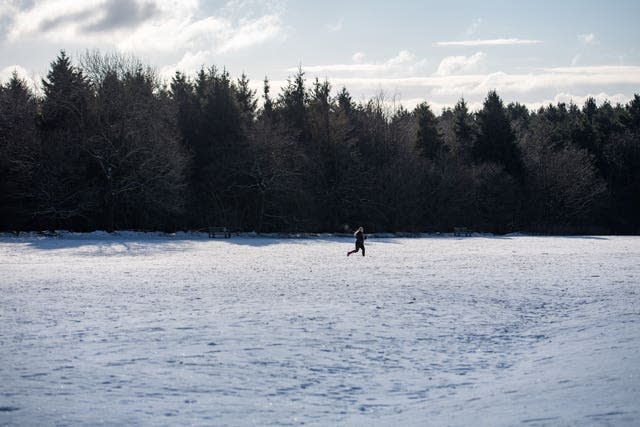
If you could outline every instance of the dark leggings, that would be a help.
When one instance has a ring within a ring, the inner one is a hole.
[[[354,253],[357,253],[360,248],[362,249],[362,255],[365,256],[365,249],[364,244],[363,242],[359,242],[357,241],[355,245],[355,249]]]

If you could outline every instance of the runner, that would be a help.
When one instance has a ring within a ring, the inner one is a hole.
[[[365,256],[365,252],[364,241],[366,238],[363,227],[359,227],[357,231],[354,234],[354,235],[356,239],[355,246],[355,250],[347,252],[347,256],[358,252],[361,247],[362,251],[362,255]]]

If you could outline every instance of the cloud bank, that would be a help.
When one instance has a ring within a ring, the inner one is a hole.
[[[240,50],[266,42],[284,34],[280,16],[275,12],[249,18],[236,18],[224,12],[239,7],[237,0],[229,3],[222,8],[219,15],[202,16],[200,2],[193,0],[183,0],[178,2],[170,0],[42,0],[36,2],[29,8],[12,8],[5,17],[9,20],[7,40],[14,43],[26,40],[39,41],[64,45],[81,42],[87,46],[108,45],[124,51],[139,52],[159,52],[190,51],[193,56],[201,51],[223,53]]]
[[[425,100],[435,107],[444,106],[451,106],[456,102],[451,99],[458,99],[463,96],[475,107],[481,106],[481,101],[490,90],[496,90],[500,95],[534,108],[551,103],[572,101],[580,106],[588,97],[593,97],[600,102],[608,100],[614,103],[625,103],[632,99],[630,95],[623,95],[621,91],[629,92],[640,86],[640,66],[604,66],[544,68],[525,73],[512,73],[500,71],[484,73],[478,71],[485,66],[486,54],[479,52],[468,57],[462,56],[445,57],[439,64],[435,72],[427,75],[394,76],[389,73],[384,73],[386,67],[380,66],[366,69],[376,71],[379,75],[364,76],[356,73],[358,64],[341,67],[331,66],[302,67],[310,73],[321,71],[335,87],[346,86],[357,99],[360,95],[365,98],[373,96],[380,91],[398,96],[406,106],[411,107]],[[345,71],[350,70],[353,75],[347,76],[337,73],[332,75],[331,71]],[[371,65],[359,64],[366,67]]]
[[[381,62],[363,62],[366,55],[362,52],[356,52],[352,57],[353,63],[349,64],[335,64],[303,66],[304,72],[329,75],[334,74],[351,74],[356,73],[370,76],[373,75],[383,76],[387,75],[396,76],[413,74],[425,68],[428,63],[426,59],[417,59],[413,53],[407,50],[401,50],[397,55]],[[289,73],[297,72],[298,68],[291,67],[285,70]]]
[[[501,38],[497,39],[487,39],[483,40],[479,39],[475,40],[449,41],[442,41],[433,43],[436,46],[460,46],[467,47],[490,46],[524,45],[539,44],[543,42],[540,40],[536,40],[513,38]]]
[[[480,64],[485,61],[486,55],[482,52],[478,52],[470,57],[460,56],[452,56],[444,58],[440,63],[435,74],[439,76],[444,76],[456,74],[465,74],[477,71]]]

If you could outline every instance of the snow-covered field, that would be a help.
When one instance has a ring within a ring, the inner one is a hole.
[[[345,256],[354,239],[337,237],[298,239],[243,237],[210,240],[201,236],[120,235],[92,234],[53,238],[0,236],[0,425],[398,425],[640,425],[640,237],[448,237],[368,239],[366,256]]]

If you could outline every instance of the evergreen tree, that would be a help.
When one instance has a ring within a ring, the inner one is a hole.
[[[283,125],[273,120],[273,116],[262,113],[249,134],[249,149],[247,157],[248,164],[244,172],[249,181],[248,186],[252,193],[247,205],[254,213],[249,224],[250,228],[258,232],[267,231],[292,231],[296,229],[297,203],[305,198],[302,182],[303,167],[305,163],[303,153],[293,134]]]
[[[636,233],[640,231],[640,130],[637,126],[637,116],[639,98],[637,94],[625,107],[618,105],[614,107],[606,101],[598,109],[594,116],[599,143],[596,158],[602,175],[608,184],[610,197],[606,212],[606,222],[610,224],[616,232],[629,233]]]
[[[95,210],[96,201],[86,185],[86,178],[89,173],[85,145],[88,139],[91,126],[91,117],[89,108],[91,93],[88,83],[82,72],[72,65],[69,58],[63,50],[53,63],[47,77],[43,81],[44,97],[40,119],[40,126],[42,142],[42,154],[34,185],[38,206],[35,214],[40,217],[42,226],[53,228],[66,228],[85,229],[91,226],[87,219],[87,212]]]
[[[273,118],[273,112],[274,106],[273,101],[270,96],[270,85],[267,77],[264,78],[263,85],[263,104],[262,115],[267,117],[271,119]]]
[[[313,196],[309,201],[309,205],[313,206],[314,218],[318,228],[325,231],[335,231],[340,229],[340,225],[357,209],[356,205],[359,200],[358,184],[360,172],[360,162],[349,118],[338,106],[330,96],[331,87],[328,81],[321,82],[316,78],[309,99],[309,110],[308,114],[310,137],[313,142],[307,149],[309,160],[307,174],[310,190]]]
[[[416,108],[414,112],[417,121],[416,142],[416,147],[423,156],[429,159],[433,160],[442,155],[444,147],[443,141],[437,125],[437,120],[427,103],[421,103]]]
[[[605,149],[604,155],[609,167],[609,173],[607,177],[607,182],[610,192],[610,199],[608,200],[605,221],[616,233],[631,233],[636,234],[640,233],[640,130],[626,131],[612,135],[610,142]]]
[[[516,178],[521,178],[522,174],[522,166],[520,152],[516,142],[515,134],[511,126],[511,123],[507,115],[502,101],[495,91],[490,91],[483,104],[483,109],[477,113],[477,118],[479,126],[479,132],[473,148],[474,159],[476,163],[489,162],[495,163],[504,167],[507,172]]]
[[[341,110],[346,116],[351,117],[352,114],[355,107],[351,96],[347,89],[343,86],[339,93],[338,92],[337,99],[338,105]]]
[[[627,114],[627,125],[628,129],[632,131],[636,131],[640,130],[640,95],[635,94],[633,99],[628,103],[626,107]]]
[[[371,169],[367,172],[372,177],[367,180],[374,184],[363,187],[371,192],[366,198],[369,200],[366,219],[384,230],[421,230],[423,226],[424,200],[421,196],[423,191],[429,187],[424,180],[425,172],[424,159],[419,155],[416,149],[416,122],[414,114],[401,107],[396,109],[390,121],[383,129],[381,144],[387,156],[386,161],[381,163],[377,170]],[[368,162],[368,158],[363,158],[362,162]]]
[[[61,51],[56,60],[52,63],[46,79],[43,79],[44,101],[42,107],[42,116],[41,125],[45,131],[69,128],[70,132],[78,133],[86,123],[85,119],[89,112],[88,108],[90,97],[88,82],[81,71],[71,64],[71,59],[66,55],[65,51]]]
[[[361,169],[358,174],[358,195],[357,204],[349,218],[350,223],[355,222],[369,229],[373,228],[376,223],[386,227],[391,221],[388,212],[391,208],[389,201],[393,199],[398,189],[396,185],[398,175],[393,175],[394,170],[404,169],[401,161],[400,150],[406,147],[400,145],[400,140],[393,142],[388,120],[387,109],[382,93],[365,103],[356,106],[349,121],[352,126],[356,152],[360,158]],[[415,149],[415,133],[411,133],[410,148],[413,156]]]
[[[183,145],[187,146],[197,138],[197,133],[200,116],[200,104],[195,92],[194,83],[178,70],[172,79],[170,87],[171,89],[171,96],[175,104],[178,129]]]
[[[472,115],[470,114],[464,98],[461,98],[456,104],[453,110],[454,126],[454,132],[456,144],[456,151],[458,156],[466,163],[470,163],[473,145],[475,141],[476,134]]]
[[[236,91],[231,82],[227,71],[219,72],[214,66],[206,70],[201,70],[196,81],[195,91],[199,106],[199,117],[194,138],[188,142],[194,154],[193,171],[191,179],[194,196],[193,201],[194,205],[193,210],[201,227],[211,225],[241,226],[243,219],[249,212],[241,205],[244,196],[240,190],[247,187],[248,183],[242,181],[246,158],[246,130],[243,124],[242,110],[238,102]]]
[[[236,90],[236,97],[242,114],[245,127],[249,128],[253,123],[256,117],[257,107],[256,91],[250,88],[250,81],[244,73],[237,79]]]
[[[586,149],[596,157],[598,164],[598,168],[601,169],[602,165],[602,156],[599,155],[598,138],[595,120],[595,115],[597,111],[597,107],[595,99],[589,97],[585,102],[581,112],[579,120],[572,132],[573,141],[576,146]]]
[[[307,113],[308,98],[305,86],[304,72],[300,68],[294,77],[289,79],[287,86],[283,88],[278,101],[280,113],[282,118],[291,128],[297,132],[299,141],[303,143],[308,142]]]
[[[20,79],[14,71],[6,85],[0,85],[0,207],[0,230],[19,230],[29,226],[33,205],[33,176],[38,162],[39,148],[35,122],[37,107],[36,99],[24,80]]]

